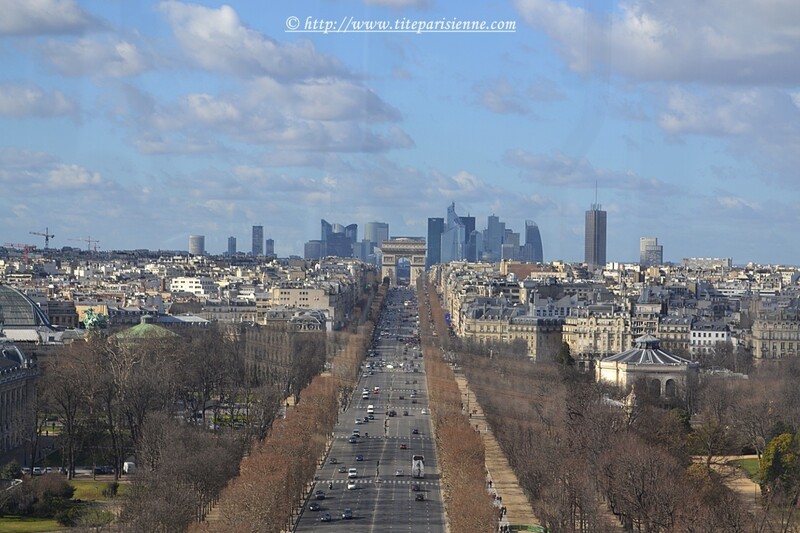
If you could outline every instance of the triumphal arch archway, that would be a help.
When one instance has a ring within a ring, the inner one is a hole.
[[[406,259],[410,261],[410,283],[413,288],[418,276],[424,275],[425,267],[426,245],[425,240],[421,238],[403,237],[395,237],[395,238],[383,241],[381,245],[382,258],[381,263],[381,275],[382,279],[389,278],[391,287],[397,284],[397,266],[399,260]]]

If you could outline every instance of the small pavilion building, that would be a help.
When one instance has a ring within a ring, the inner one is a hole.
[[[688,383],[696,379],[699,372],[699,363],[678,356],[662,350],[659,346],[659,339],[649,334],[636,338],[634,348],[602,359],[596,367],[596,378],[622,388],[627,389],[639,380],[644,380],[650,393],[666,399],[675,397],[684,391]]]

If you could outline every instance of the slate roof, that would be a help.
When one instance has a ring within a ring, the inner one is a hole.
[[[659,344],[659,339],[651,335],[647,334],[640,337],[635,340],[635,347],[620,353],[604,358],[601,362],[614,362],[637,365],[671,365],[698,366],[699,364],[690,360],[683,358],[660,349]]]

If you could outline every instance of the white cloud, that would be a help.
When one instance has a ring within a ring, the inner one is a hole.
[[[66,43],[59,41],[51,41],[41,46],[41,53],[44,59],[63,75],[70,76],[81,76],[88,75],[106,77],[121,77],[134,76],[150,68],[150,62],[135,44],[124,40],[110,41],[100,41],[87,38],[83,38],[71,43]]]
[[[318,53],[311,43],[282,44],[244,25],[233,8],[227,5],[215,9],[168,0],[159,6],[171,25],[176,38],[183,51],[197,66],[211,71],[229,73],[245,77],[268,76],[280,79],[301,79],[323,77],[333,75],[341,76],[347,74],[346,70],[336,59]]]
[[[55,90],[47,92],[33,85],[14,83],[0,83],[0,115],[15,117],[50,117],[70,115],[76,115],[78,107],[75,101],[65,95],[61,91]]]
[[[73,191],[83,191],[112,185],[102,178],[99,172],[89,170],[79,165],[64,163],[43,152],[36,152],[11,148],[0,149],[0,181],[3,185],[3,189],[14,194],[37,194],[59,192],[53,197],[59,197],[64,194],[69,194]]]
[[[557,152],[551,155],[538,155],[519,149],[512,149],[504,153],[504,160],[507,164],[520,170],[522,177],[539,184],[548,186],[593,189],[598,182],[603,189],[613,189],[639,192],[643,194],[672,195],[680,193],[676,187],[654,178],[645,178],[631,171],[619,171],[597,168],[587,160],[574,158],[561,152]]]
[[[498,80],[488,85],[483,85],[478,87],[479,95],[479,101],[484,107],[493,112],[501,114],[527,114],[529,110],[528,106],[518,89],[506,80]]]
[[[248,145],[271,145],[292,151],[377,152],[414,146],[414,141],[397,126],[371,127],[368,123],[399,120],[399,113],[368,89],[349,81],[329,80],[282,84],[273,80],[261,79],[247,84],[244,94],[211,95],[206,93],[185,95],[173,106],[159,106],[138,91],[132,89],[125,92],[132,106],[129,115],[138,130],[137,147],[149,153],[168,153],[173,145],[177,152],[195,152],[179,148],[181,139],[190,140],[195,147],[214,144],[221,149],[225,138]],[[324,102],[336,104],[326,108]]]
[[[101,27],[100,23],[77,5],[76,0],[0,0],[0,36],[19,36],[69,34],[80,34],[91,29]]]
[[[691,93],[685,90],[673,89],[670,94],[665,109],[659,118],[659,124],[666,133],[679,138],[688,135],[702,135],[722,139],[733,157],[749,157],[759,166],[766,181],[778,180],[788,185],[797,186],[796,170],[800,164],[800,111],[792,94],[781,90],[771,89],[717,89],[700,93]]]
[[[722,207],[727,209],[739,211],[742,210],[761,211],[761,207],[759,203],[750,201],[740,197],[732,196],[721,196],[716,198],[717,203]]]
[[[674,0],[667,2],[655,2],[647,0],[627,0],[611,13],[569,6],[564,2],[550,0],[515,0],[516,7],[526,22],[551,36],[572,69],[582,73],[610,68],[612,72],[640,80],[655,80],[768,84],[800,82],[800,69],[796,68],[800,47],[800,3],[787,0],[764,2],[757,0],[712,0],[701,2],[694,0]]]
[[[93,172],[74,164],[69,165],[61,163],[56,165],[48,171],[46,183],[49,186],[61,188],[69,188],[93,186],[100,185],[103,181],[99,172]]]
[[[364,120],[373,122],[398,121],[401,117],[400,112],[382,100],[371,90],[350,80],[327,78],[300,82],[283,83],[271,78],[264,77],[252,82],[249,91],[249,100],[252,105],[261,105],[265,103],[271,103],[283,110],[285,114],[303,119],[332,121],[341,120]]]

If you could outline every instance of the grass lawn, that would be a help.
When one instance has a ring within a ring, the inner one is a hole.
[[[7,516],[0,518],[0,531],[12,533],[21,532],[31,533],[42,532],[47,532],[68,529],[59,524],[56,520],[14,516]]]
[[[76,488],[73,498],[74,500],[91,501],[107,501],[111,499],[103,495],[103,490],[107,488],[110,482],[104,481],[82,480],[73,480],[69,482]],[[129,489],[129,485],[121,483],[118,488],[118,496],[123,494]]]
[[[733,464],[737,466],[743,470],[749,478],[754,479],[757,477],[759,469],[759,462],[757,458],[749,458],[745,459],[740,459],[733,461]]]

